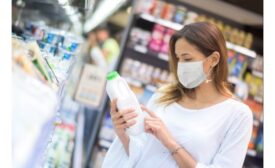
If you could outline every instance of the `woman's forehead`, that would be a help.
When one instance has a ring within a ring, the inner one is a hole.
[[[185,52],[187,53],[192,51],[197,49],[196,48],[196,47],[189,43],[186,39],[182,38],[180,39],[178,39],[175,44],[175,53],[179,54],[183,54],[181,53]]]

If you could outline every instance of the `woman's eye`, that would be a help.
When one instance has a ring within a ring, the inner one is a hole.
[[[184,61],[191,61],[193,59],[189,58],[188,59],[184,59]]]

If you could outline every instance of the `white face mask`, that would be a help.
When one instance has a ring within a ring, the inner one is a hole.
[[[207,75],[204,73],[203,66],[203,61],[197,61],[195,62],[178,62],[177,72],[178,78],[181,84],[185,87],[189,89],[190,89],[194,88],[198,86],[207,79]]]

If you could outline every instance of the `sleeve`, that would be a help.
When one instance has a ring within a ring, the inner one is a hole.
[[[119,56],[119,53],[120,51],[118,43],[114,40],[115,39],[110,38],[104,43],[103,47],[103,51],[104,50],[108,52],[107,58],[107,62],[110,63],[111,61]]]
[[[248,144],[250,140],[252,132],[253,124],[253,116],[251,110],[246,106],[242,110],[238,112],[238,114],[235,119],[235,120],[231,125],[231,126],[227,132],[221,145],[211,164],[209,165],[204,164],[199,162],[197,163],[196,168],[242,168],[244,160],[246,155]]]
[[[91,58],[95,63],[97,65],[100,67],[105,68],[107,67],[105,59],[103,54],[99,48],[97,47],[93,47],[91,50],[90,54]]]
[[[137,162],[141,155],[142,149],[143,148],[147,138],[147,134],[143,133],[137,137],[129,136],[130,140],[129,145],[129,157],[127,154],[121,142],[118,137],[116,137],[109,149],[106,155],[102,165],[102,168],[111,168],[109,167],[116,168],[133,168]]]
[[[145,133],[143,133],[138,136],[129,136],[130,140],[129,145],[129,157],[127,154],[121,142],[117,136],[108,151],[103,162],[102,168],[111,168],[109,167],[116,168],[130,168],[134,167],[140,158],[142,154],[142,151],[145,145],[145,144],[148,140],[149,135]],[[154,102],[156,97],[155,94],[150,98],[146,106],[151,109],[154,108]]]

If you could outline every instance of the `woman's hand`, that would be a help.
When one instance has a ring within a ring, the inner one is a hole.
[[[125,131],[126,128],[130,127],[136,123],[136,122],[137,121],[133,120],[136,116],[137,118],[137,113],[133,112],[136,110],[134,109],[126,109],[119,111],[117,109],[117,99],[114,99],[111,103],[111,113],[110,111],[112,121],[115,129],[115,132],[119,135],[124,135],[126,134]]]
[[[149,115],[149,117],[145,117],[144,124],[145,132],[153,134],[159,141],[171,151],[175,149],[174,148],[178,146],[178,145],[172,136],[162,120],[153,112],[149,110],[144,106],[142,105],[141,107],[143,111],[146,111]]]

